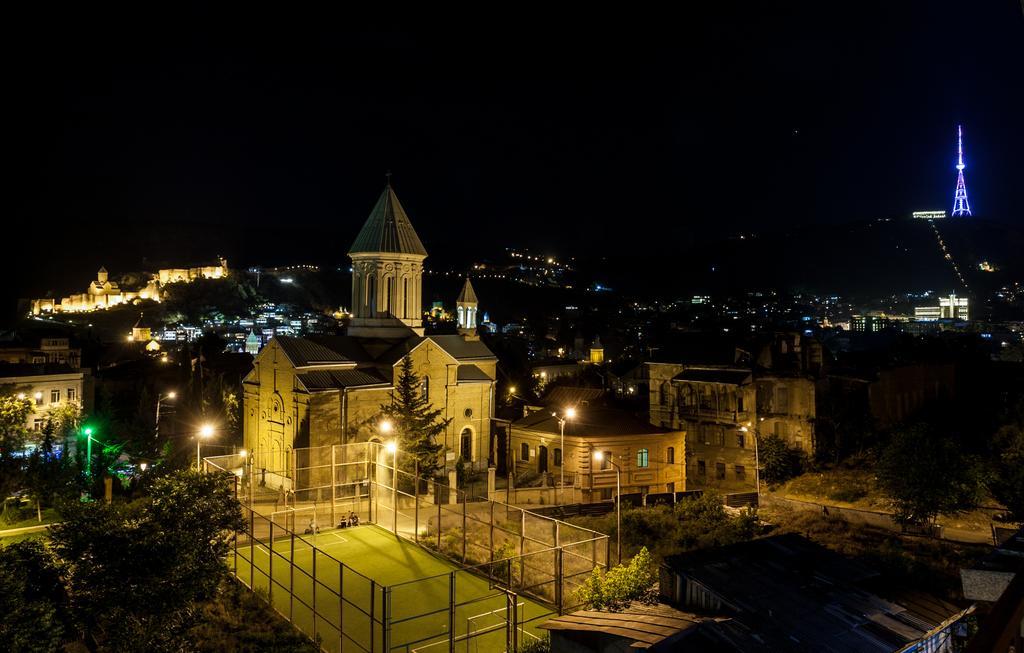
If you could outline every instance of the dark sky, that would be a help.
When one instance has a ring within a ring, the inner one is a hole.
[[[955,178],[955,125],[964,123],[969,194],[978,216],[1024,221],[1024,18],[1019,0],[974,2],[704,3],[715,12],[699,13],[691,3],[678,3],[683,12],[556,15],[521,5],[501,5],[507,14],[414,15],[362,16],[344,13],[273,14],[177,12],[173,3],[161,14],[50,14],[10,18],[5,38],[8,177],[13,262],[21,264],[17,292],[68,291],[66,276],[152,261],[204,259],[223,251],[237,264],[340,260],[392,170],[396,189],[438,267],[509,245],[531,245],[563,253],[611,252],[648,247],[661,258],[679,254],[680,245],[712,230],[769,230],[951,207]]]

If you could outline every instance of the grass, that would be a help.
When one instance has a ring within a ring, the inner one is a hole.
[[[891,586],[928,591],[954,602],[962,600],[960,569],[970,565],[991,550],[990,546],[963,544],[929,538],[903,537],[896,533],[847,522],[839,518],[824,516],[819,513],[781,508],[761,508],[759,514],[771,528],[770,534],[797,533],[837,553],[860,560],[868,566],[883,573],[883,577]]]
[[[53,523],[60,520],[60,514],[53,508],[47,508],[42,510],[42,523],[39,520],[34,506],[16,508],[9,506],[4,512],[4,516],[9,519],[0,520],[0,530],[4,530],[42,525]]]
[[[238,578],[269,596],[273,607],[311,637],[320,637],[327,651],[377,650],[386,634],[392,648],[411,651],[429,644],[428,652],[446,650],[449,633],[449,601],[451,574],[455,571],[455,636],[493,627],[493,631],[473,637],[468,644],[460,642],[459,650],[483,651],[504,650],[506,594],[491,588],[490,583],[373,524],[348,529],[323,531],[318,535],[295,538],[293,555],[291,538],[276,538],[272,555],[265,542],[239,547],[237,559],[227,561],[236,566]],[[520,622],[530,634],[539,635],[536,626],[552,613],[549,608],[520,596]],[[390,611],[390,632],[384,634],[382,627],[384,611]],[[470,623],[470,617],[498,612]],[[273,583],[268,582],[273,558]],[[338,600],[339,585],[345,600]],[[339,620],[344,636],[339,640]],[[314,556],[313,541],[320,552]]]
[[[878,485],[874,473],[869,469],[848,469],[838,468],[815,472],[809,472],[794,478],[782,485],[773,489],[773,493],[781,497],[835,506],[888,513],[892,512],[889,499]],[[990,528],[995,514],[1004,510],[990,499],[985,506],[951,515],[940,515],[936,522],[948,528],[987,532]]]

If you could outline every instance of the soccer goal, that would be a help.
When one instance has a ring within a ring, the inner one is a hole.
[[[298,534],[312,534],[308,532],[311,528],[314,535],[321,527],[317,520],[317,506],[303,506],[301,507],[290,507],[275,511],[270,514],[271,522],[276,526],[282,527],[288,531]]]

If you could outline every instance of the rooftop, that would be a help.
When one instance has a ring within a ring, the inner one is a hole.
[[[377,202],[356,238],[348,254],[363,253],[389,253],[412,254],[426,257],[427,253],[389,182]]]

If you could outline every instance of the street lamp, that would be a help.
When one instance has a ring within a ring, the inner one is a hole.
[[[90,480],[92,480],[91,469],[92,454],[91,456],[93,427],[84,427],[83,432],[86,438],[87,448],[86,473]]]
[[[201,426],[197,434],[196,441],[197,439],[197,445],[196,466],[197,470],[201,470],[201,465],[200,450],[202,439],[212,437],[215,431],[213,424],[206,423]]]
[[[393,468],[392,491],[393,530],[397,536],[397,451],[398,449],[396,441],[390,439],[385,446],[386,451],[392,455]],[[390,425],[390,422],[384,422],[386,423]]]
[[[562,495],[564,483],[565,452],[564,441],[564,430],[566,421],[576,418],[576,410],[572,406],[563,410],[563,416],[559,417],[556,412],[551,414],[558,419],[560,430],[560,453],[561,457],[560,464],[560,478],[557,496],[559,505],[562,505]]]
[[[754,440],[755,466],[755,477],[756,491],[758,498],[758,503],[760,498],[759,464],[758,439],[758,434],[756,428],[753,434]],[[740,426],[739,431],[747,434],[750,430],[747,426]]]
[[[616,473],[616,492],[615,496],[616,516],[617,557],[618,564],[621,564],[621,503],[620,499],[621,487],[621,468],[609,456],[608,461],[613,467]],[[594,458],[597,462],[602,462],[606,459],[601,451],[595,451]]]
[[[154,438],[158,439],[159,435],[160,409],[165,401],[176,399],[176,391],[171,391],[165,394],[158,394],[158,399],[156,404],[155,425],[155,431]]]

